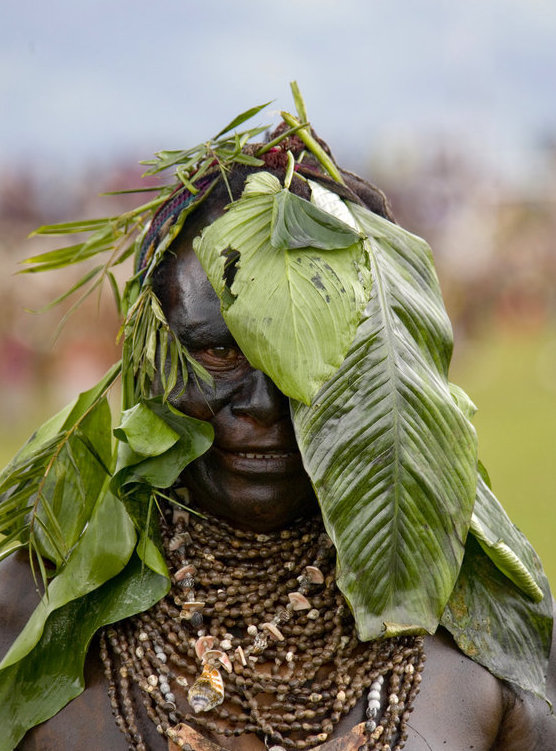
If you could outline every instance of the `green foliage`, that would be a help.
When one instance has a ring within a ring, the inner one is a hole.
[[[169,488],[175,483],[185,466],[202,454],[211,446],[214,435],[213,429],[210,424],[185,415],[158,396],[140,402],[122,414],[122,420],[115,433],[120,440],[119,447],[118,464],[111,483],[112,490],[122,497],[135,494],[137,485],[145,485],[149,488]]]
[[[205,230],[195,249],[213,286],[223,301],[223,316],[231,332],[251,364],[265,372],[285,394],[308,404],[321,386],[339,367],[352,340],[368,297],[370,281],[368,265],[360,233],[317,207],[282,188],[277,179],[266,172],[249,177],[243,197],[231,206],[228,211]],[[224,277],[225,251],[231,248],[240,252],[236,273],[231,289],[227,289]]]
[[[0,544],[0,555],[13,552],[12,542],[17,541],[18,547],[29,546],[32,561],[36,560],[45,579],[44,558],[53,563],[58,571],[65,565],[73,547],[78,540],[111,473],[112,457],[111,420],[106,395],[121,369],[118,362],[94,388],[82,394],[71,404],[42,426],[29,440],[0,475],[0,531],[5,535]]]
[[[552,636],[552,600],[549,587],[538,558],[534,557],[533,567],[530,573],[540,582],[544,598],[539,602],[533,603],[523,591],[511,583],[486,554],[474,538],[470,534],[462,567],[441,622],[448,629],[463,652],[484,666],[499,678],[512,682],[545,699],[545,681]]]
[[[522,592],[535,602],[540,602],[543,598],[543,588],[545,584],[545,578],[534,550],[522,533],[515,527],[481,475],[479,475],[477,485],[477,495],[470,529],[482,548],[501,572],[507,576]]]
[[[63,569],[48,585],[48,589],[23,630],[12,646],[0,665],[1,670],[24,658],[36,645],[40,638],[47,620],[56,610],[96,589],[120,572],[127,563],[135,546],[136,536],[132,523],[121,502],[109,492],[99,500],[88,522],[87,527]]]
[[[360,228],[366,232],[373,284],[371,298],[352,345],[340,369],[316,396],[311,406],[293,405],[294,426],[305,465],[315,487],[327,529],[338,551],[339,584],[353,611],[361,639],[413,631],[434,633],[459,573],[475,495],[476,462],[474,430],[452,398],[447,376],[452,343],[449,323],[442,302],[427,244],[360,206],[348,205]]]
[[[264,371],[291,400],[296,437],[338,556],[338,582],[352,609],[361,639],[407,632],[434,632],[439,622],[451,631],[462,650],[496,674],[542,696],[551,625],[550,600],[546,579],[532,548],[510,522],[490,490],[477,459],[475,433],[469,421],[475,407],[463,391],[447,381],[453,341],[427,244],[420,239],[310,180],[311,202],[289,192],[296,164],[290,152],[284,185],[266,171],[250,176],[241,197],[195,241],[195,249],[221,302],[224,320],[252,366]],[[211,446],[213,428],[174,409],[168,401],[185,388],[188,377],[211,380],[171,331],[151,285],[152,274],[196,204],[189,204],[152,250],[147,268],[131,277],[121,292],[111,269],[139,250],[148,223],[177,185],[198,194],[197,181],[211,172],[224,182],[233,163],[262,166],[260,155],[295,132],[328,174],[341,183],[338,167],[312,134],[299,90],[292,86],[299,117],[282,113],[290,128],[268,144],[254,148],[246,145],[265,128],[231,132],[263,108],[255,107],[237,116],[210,141],[188,150],[159,152],[148,165],[148,176],[174,169],[174,185],[162,185],[154,199],[117,217],[41,227],[38,235],[91,233],[86,241],[29,258],[25,272],[54,270],[105,254],[104,258],[53,304],[82,289],[82,299],[108,281],[122,318],[122,359],[104,378],[40,428],[0,475],[0,558],[27,547],[33,568],[39,568],[47,591],[0,667],[0,724],[4,729],[0,750],[13,748],[29,727],[50,717],[83,689],[83,658],[97,628],[151,607],[170,587],[157,526],[160,498],[173,499],[172,488],[187,465]],[[119,374],[122,378],[122,412],[113,439],[107,393]],[[239,253],[230,287],[224,273],[231,249]]]
[[[181,391],[185,387],[188,377],[188,364],[196,377],[206,381],[210,379],[203,367],[193,358],[170,329],[158,300],[149,283],[144,283],[130,308],[123,327],[124,335],[123,360],[124,388],[124,407],[131,407],[139,400],[151,396],[156,375],[165,401],[176,388],[179,380]]]
[[[127,566],[118,574],[101,586],[53,611],[46,620],[41,639],[33,650],[23,658],[0,670],[0,751],[12,751],[28,729],[48,719],[84,690],[83,666],[88,647],[95,632],[103,626],[131,616],[152,606],[164,596],[168,589],[168,580],[143,565],[135,554]]]

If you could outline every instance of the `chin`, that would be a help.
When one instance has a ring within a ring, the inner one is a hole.
[[[262,533],[276,530],[292,524],[296,519],[313,515],[318,510],[318,504],[308,477],[304,472],[272,482],[251,482],[242,477],[216,477],[210,468],[196,462],[182,474],[182,481],[190,491],[194,502],[197,507],[217,517],[223,518],[233,526]]]

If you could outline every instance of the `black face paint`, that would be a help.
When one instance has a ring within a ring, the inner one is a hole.
[[[215,429],[215,441],[210,450],[187,468],[182,477],[184,484],[190,489],[197,504],[214,515],[226,518],[237,526],[264,531],[287,525],[296,518],[316,510],[316,501],[310,481],[303,467],[290,416],[288,400],[266,375],[252,367],[238,347],[221,315],[220,303],[192,249],[192,234],[186,232],[175,246],[176,255],[169,259],[170,267],[165,274],[165,288],[161,296],[164,310],[171,327],[191,353],[213,377],[213,385],[201,384],[191,372],[184,394],[172,400],[177,408],[194,417],[209,421]]]

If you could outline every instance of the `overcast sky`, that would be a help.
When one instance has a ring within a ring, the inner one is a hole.
[[[0,11],[0,167],[21,158],[67,167],[92,160],[103,163],[118,154],[146,158],[156,149],[189,146],[213,134],[239,111],[274,98],[273,109],[293,109],[288,84],[295,77],[301,86],[312,121],[338,154],[367,154],[421,133],[430,141],[448,131],[501,163],[556,129],[556,2],[549,0],[278,0],[51,0],[5,0]]]

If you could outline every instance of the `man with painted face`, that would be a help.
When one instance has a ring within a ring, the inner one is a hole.
[[[17,748],[66,751],[78,748],[151,750],[176,749],[249,751],[319,748],[323,751],[357,749],[457,751],[548,751],[556,747],[556,724],[545,701],[498,678],[458,649],[448,632],[440,628],[434,636],[403,635],[360,643],[348,607],[335,585],[335,554],[323,527],[317,500],[298,448],[288,399],[266,374],[250,365],[223,319],[220,302],[193,248],[203,230],[223,215],[231,197],[238,199],[252,170],[238,167],[194,210],[153,275],[153,287],[174,334],[212,378],[204,383],[191,370],[186,386],[176,385],[171,401],[183,413],[213,425],[214,444],[183,471],[176,489],[199,517],[168,506],[163,511],[161,524],[163,545],[172,580],[171,592],[151,610],[109,628],[88,652],[85,692],[45,723],[29,732]],[[17,635],[34,605],[34,586],[25,562],[15,557],[4,563],[2,595],[5,646]],[[343,172],[346,185],[332,188],[391,220],[383,195],[356,177]],[[287,148],[266,158],[265,170],[284,180]],[[556,673],[552,664],[547,679],[547,696],[555,698]],[[231,253],[226,270],[228,287],[233,284],[237,258]],[[294,177],[291,189],[306,197],[306,183]]]

